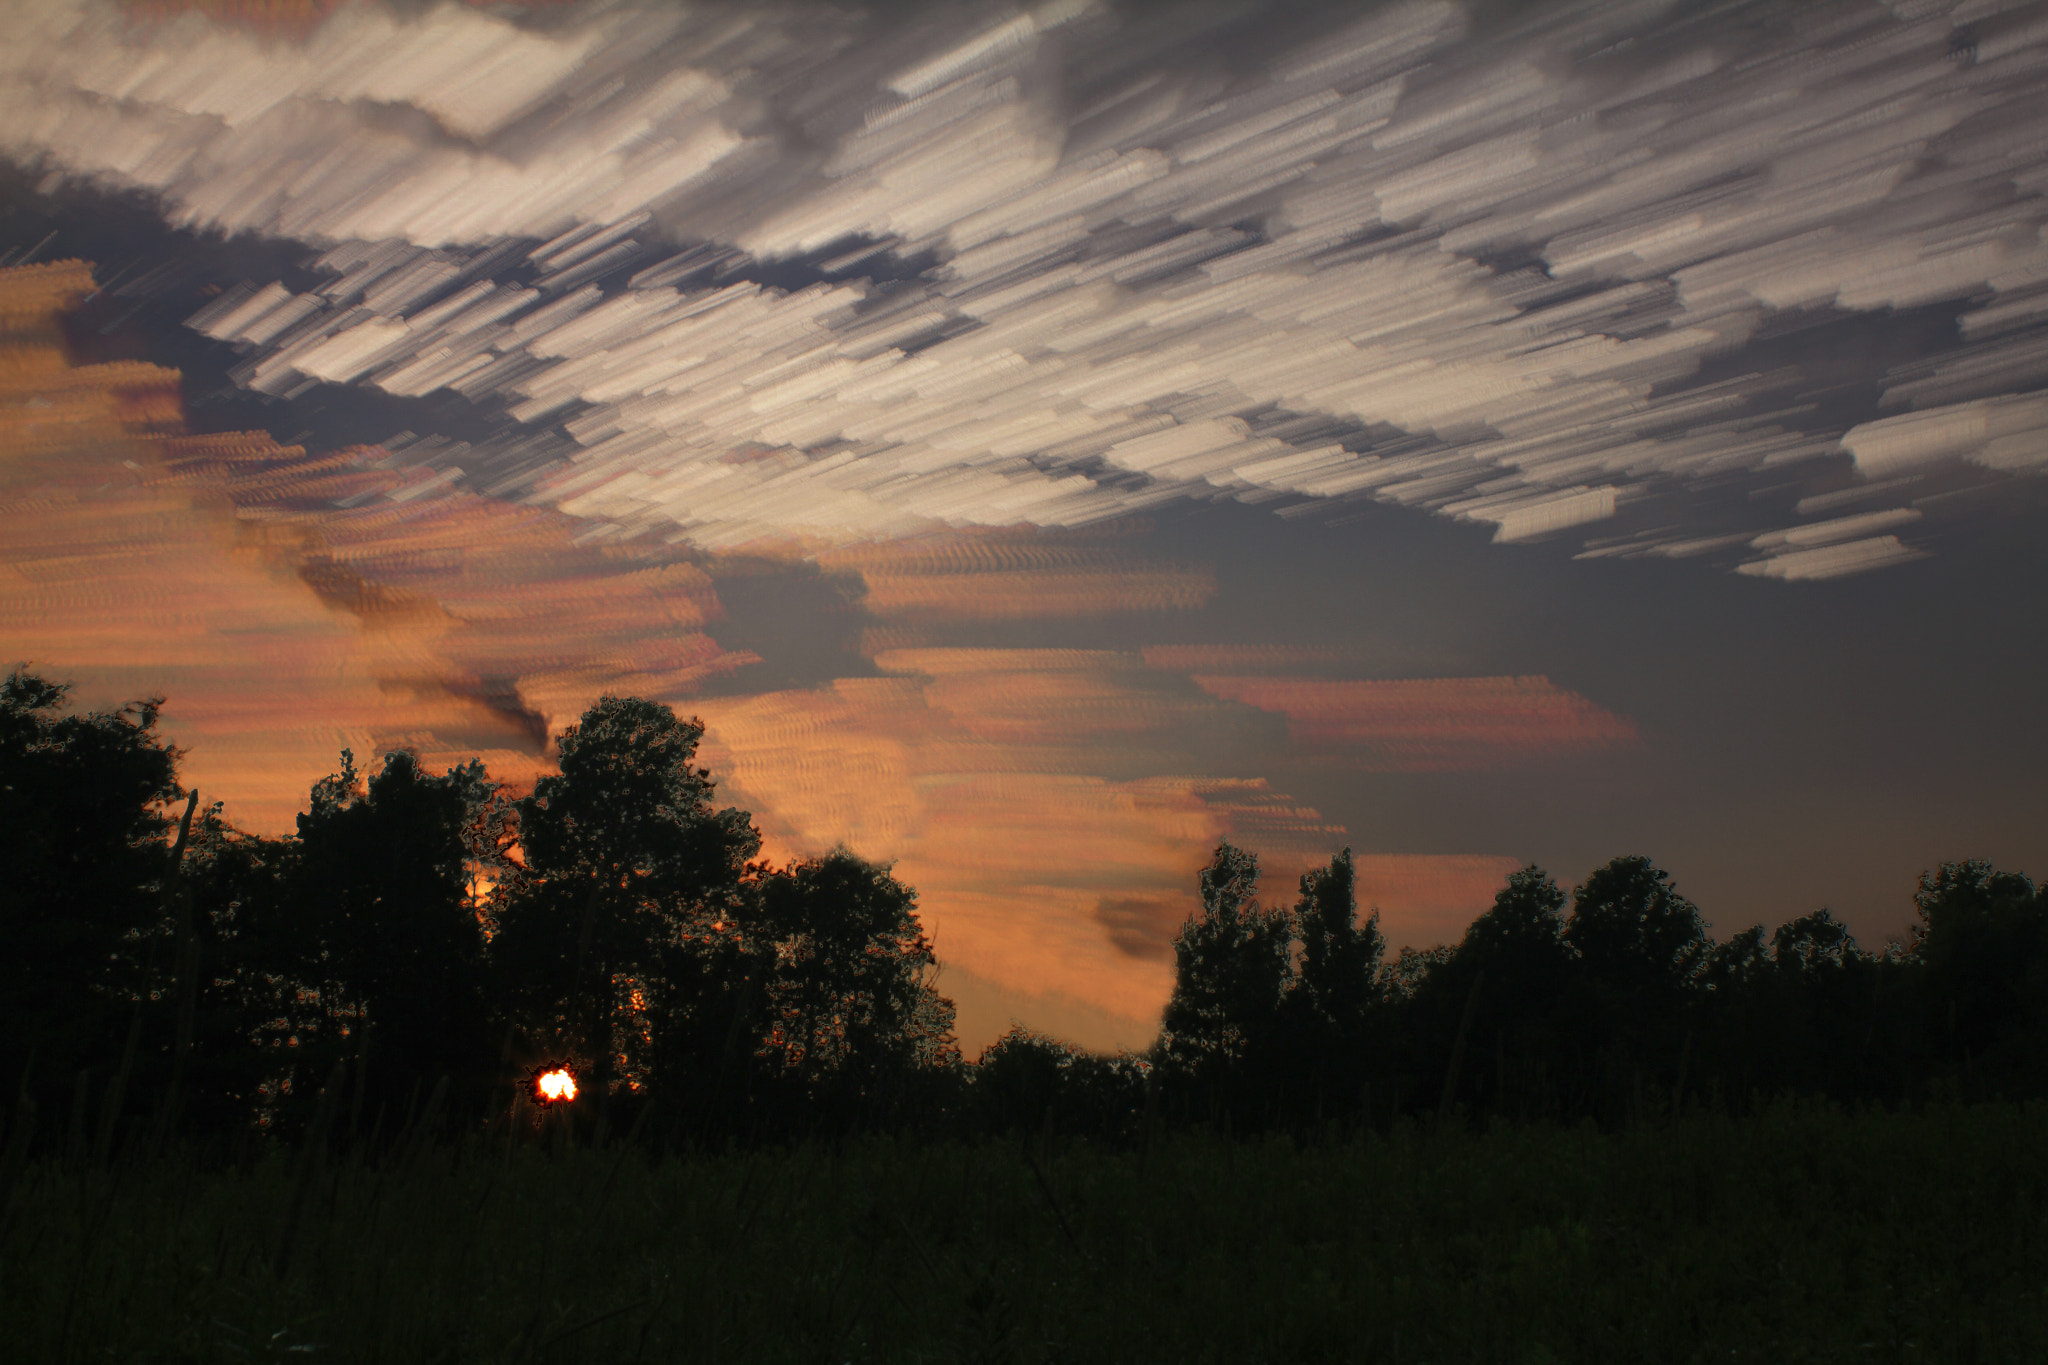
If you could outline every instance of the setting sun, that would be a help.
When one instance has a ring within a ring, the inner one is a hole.
[[[543,1105],[573,1101],[579,1092],[574,1073],[565,1066],[555,1066],[538,1072],[533,1079],[533,1097],[535,1102]]]

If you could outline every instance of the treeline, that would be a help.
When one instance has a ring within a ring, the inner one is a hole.
[[[702,726],[650,701],[604,697],[558,738],[559,771],[514,800],[474,762],[437,776],[400,751],[365,778],[345,751],[340,771],[314,784],[294,837],[243,833],[178,783],[178,751],[156,734],[158,700],[87,715],[64,714],[65,687],[18,670],[0,688],[0,1018],[18,1073],[9,1107],[9,1152],[58,1148],[104,1155],[139,1144],[343,1132],[372,1145],[403,1133],[562,1126],[720,1142],[856,1129],[1069,1132],[1130,1141],[1166,1123],[1206,1122],[1233,1130],[1475,1117],[1622,1122],[1700,1104],[1738,1110],[1789,1092],[1880,1104],[2048,1093],[2048,906],[2028,879],[1970,861],[1922,877],[1910,943],[1869,953],[1825,910],[1716,944],[1668,875],[1640,857],[1616,858],[1567,895],[1539,868],[1518,871],[1458,944],[1388,958],[1376,915],[1358,917],[1349,852],[1303,877],[1291,907],[1260,903],[1256,857],[1225,844],[1199,876],[1202,907],[1176,937],[1176,984],[1158,1043],[1144,1055],[1094,1056],[1019,1028],[966,1064],[910,887],[848,852],[772,867],[748,813],[715,805],[712,775],[694,763]],[[558,1062],[577,1072],[583,1096],[551,1113],[536,1107],[526,1078]]]
[[[715,807],[712,777],[694,762],[703,727],[652,701],[604,697],[558,738],[559,770],[513,801],[474,762],[437,776],[400,751],[365,779],[345,751],[341,771],[317,782],[290,838],[243,833],[177,783],[178,752],[155,733],[160,700],[82,716],[61,713],[66,688],[18,670],[0,688],[0,1021],[18,1073],[13,1132],[38,1122],[42,1142],[107,1149],[116,1143],[344,1127],[370,1142],[429,1124],[443,1131],[538,1118],[518,1079],[548,1064],[567,1063],[581,1080],[575,1123],[745,1136],[896,1123],[938,1105],[960,1071],[951,1004],[932,988],[936,965],[909,887],[847,852],[776,868],[759,859],[761,839],[746,811]]]
[[[1973,861],[1946,864],[1919,879],[1908,943],[1867,952],[1826,908],[1767,932],[1761,925],[1715,943],[1695,905],[1677,892],[1670,876],[1643,857],[1616,857],[1567,895],[1540,867],[1518,870],[1458,943],[1387,957],[1376,914],[1357,919],[1349,851],[1302,878],[1292,907],[1260,905],[1256,857],[1224,844],[1200,876],[1203,910],[1176,936],[1176,984],[1159,1042],[1140,1068],[1078,1054],[1050,1040],[1016,1033],[982,1058],[977,1087],[1010,1095],[1004,1114],[1013,1125],[1053,1109],[1081,1125],[1127,1124],[1148,1105],[1242,1129],[1461,1117],[1619,1124],[1671,1115],[1686,1105],[1746,1113],[1790,1095],[1882,1106],[2048,1095],[2048,902],[2028,878]]]

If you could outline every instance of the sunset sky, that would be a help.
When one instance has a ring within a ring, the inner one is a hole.
[[[656,697],[705,722],[704,758],[780,860],[847,844],[917,887],[970,1055],[1015,1019],[1102,1048],[1151,1040],[1199,865],[1224,837],[1261,853],[1269,898],[1290,901],[1299,871],[1348,845],[1393,944],[1454,941],[1514,866],[1536,861],[1568,886],[1617,853],[1656,859],[1722,935],[1829,905],[1869,944],[1905,930],[1915,874],[1949,858],[2048,873],[2048,477],[2048,5],[1541,3],[493,4],[0,0],[0,668],[24,661],[98,706],[158,692],[188,780],[244,828],[281,833],[343,748],[485,762],[514,785],[547,770],[549,738],[604,692]]]

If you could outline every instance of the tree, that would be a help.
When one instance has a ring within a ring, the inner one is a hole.
[[[1369,1066],[1369,1018],[1378,1002],[1380,965],[1385,946],[1376,909],[1364,923],[1357,921],[1353,862],[1348,847],[1323,866],[1302,875],[1292,923],[1301,941],[1300,959],[1282,1005],[1286,1075],[1293,1089],[1292,1106],[1303,1115],[1324,1113],[1330,1100],[1346,1107],[1359,1094]]]
[[[1676,1074],[1689,1060],[1684,1031],[1685,1011],[1694,977],[1711,946],[1698,908],[1674,889],[1669,875],[1642,856],[1623,856],[1594,871],[1574,893],[1572,913],[1563,937],[1578,957],[1581,995],[1573,1004],[1575,1050],[1591,1068],[1586,1081],[1604,1090],[1611,1102],[1619,1098],[1622,1086],[1650,1075],[1676,1087]]]
[[[181,1078],[179,1112],[185,1124],[203,1133],[229,1133],[256,1118],[276,1120],[281,1085],[301,1069],[301,1046],[323,1038],[327,1024],[323,1003],[298,969],[305,951],[298,937],[304,925],[289,878],[296,858],[295,841],[248,834],[233,827],[223,816],[223,802],[214,802],[193,825],[178,884],[179,894],[188,898],[196,934],[194,1016],[191,1052]],[[165,1078],[175,1069],[172,1031],[155,1029],[154,1071]]]
[[[322,1073],[340,1055],[366,1068],[368,1080],[353,1083],[372,1105],[408,1110],[416,1092],[429,1092],[446,1076],[471,1105],[481,1102],[492,1064],[483,966],[484,934],[471,893],[472,831],[497,794],[476,761],[440,776],[428,775],[411,752],[392,752],[364,787],[346,750],[341,770],[315,784],[288,865],[285,922],[272,927],[272,939],[291,942],[294,974],[317,989],[326,1016],[321,1046],[306,1052],[311,1069]]]
[[[1301,876],[1294,920],[1303,949],[1291,992],[1305,1011],[1340,1040],[1354,1040],[1358,1026],[1376,997],[1378,972],[1385,946],[1376,909],[1364,923],[1357,922],[1354,867],[1348,847],[1323,868],[1313,869]]]
[[[1854,962],[1859,955],[1857,943],[1848,928],[1823,907],[1780,926],[1771,939],[1773,963],[1782,970],[1803,975],[1839,970]]]
[[[539,1046],[567,1043],[586,1060],[592,1091],[602,1105],[623,1062],[650,1054],[647,1011],[656,998],[668,1013],[694,1011],[679,967],[697,948],[730,942],[727,927],[745,918],[743,882],[761,841],[746,811],[711,806],[716,783],[694,761],[703,726],[654,701],[603,696],[557,739],[560,773],[544,777],[518,806],[519,862],[498,886],[491,957],[508,998]]]
[[[981,1125],[1000,1131],[1042,1132],[1052,1130],[1109,1140],[1130,1138],[1143,1116],[1149,1080],[1150,1065],[1127,1053],[1108,1055],[1092,1053],[1019,1025],[1015,1026],[988,1047],[970,1069],[972,1112]]]
[[[17,1055],[53,1081],[85,1067],[117,1065],[121,1037],[151,987],[163,988],[171,967],[163,892],[168,863],[169,803],[185,794],[175,775],[180,752],[155,734],[162,698],[150,698],[112,711],[60,715],[70,688],[16,669],[0,685],[0,915],[7,951],[0,963],[0,1028]]]
[[[935,990],[936,957],[915,915],[916,893],[881,867],[840,848],[820,859],[801,862],[761,877],[756,931],[773,949],[764,1034],[757,1054],[774,1078],[812,1104],[827,1103],[849,1117],[899,1102],[916,1075],[958,1065],[954,1005]]]
[[[1618,998],[1653,1011],[1675,1007],[1710,945],[1698,908],[1674,889],[1669,875],[1641,856],[1617,857],[1591,875],[1574,893],[1573,913],[1563,932],[1564,941],[1575,951],[1590,976]]]
[[[1495,1106],[1551,1100],[1553,1083],[1569,1079],[1579,1038],[1570,1007],[1578,961],[1565,935],[1564,895],[1544,869],[1532,864],[1511,873],[1490,907],[1469,928],[1458,948],[1450,976],[1473,1004],[1467,1043],[1476,1053],[1470,1074],[1490,1077]]]
[[[1920,922],[1912,927],[1908,954],[1923,974],[1929,1033],[1937,1052],[1971,1067],[1990,1056],[2005,1065],[2032,1065],[2048,1015],[2048,909],[2029,877],[1999,871],[1986,861],[1947,862],[1920,878],[1914,899]]]
[[[1173,1076],[1211,1086],[1251,1075],[1272,1052],[1281,1001],[1290,981],[1293,926],[1286,912],[1263,909],[1255,898],[1258,875],[1257,856],[1224,843],[1217,846],[1211,864],[1199,874],[1202,912],[1188,920],[1173,940],[1177,981],[1163,1017],[1159,1052],[1164,1069]]]

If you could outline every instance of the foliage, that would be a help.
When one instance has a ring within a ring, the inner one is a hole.
[[[795,1087],[806,1103],[871,1109],[899,1101],[902,1081],[920,1070],[956,1065],[960,1057],[953,1036],[954,1006],[934,989],[936,957],[914,914],[916,893],[881,868],[841,848],[824,857],[765,874],[758,883],[758,931],[773,947],[773,968],[768,981],[764,1035],[756,1052],[774,1080]]]
[[[169,803],[185,794],[175,778],[178,752],[155,734],[161,697],[84,715],[61,715],[69,688],[16,668],[0,685],[0,868],[5,868],[0,923],[8,951],[0,959],[0,1033],[34,1074],[68,1083],[73,1072],[118,1049],[136,1005],[170,970],[164,897]]]
[[[1937,1052],[1952,1060],[2028,1065],[2038,1054],[2048,1016],[2048,906],[2027,876],[1999,872],[1982,860],[1948,863],[1922,877],[1913,899],[1920,919],[1912,931],[1912,953],[1924,970],[1927,1019]]]
[[[1233,1075],[1243,1075],[1266,1056],[1274,1040],[1281,1001],[1291,979],[1292,924],[1285,912],[1262,908],[1255,897],[1258,875],[1257,856],[1225,843],[1217,846],[1211,864],[1198,875],[1203,908],[1175,936],[1176,984],[1163,1016],[1159,1052],[1162,1065],[1173,1075],[1211,1086]]]
[[[437,777],[422,771],[415,755],[402,751],[388,754],[380,772],[361,785],[350,753],[343,751],[343,770],[316,783],[287,864],[288,891],[272,938],[292,945],[286,974],[316,992],[329,1022],[319,1060],[306,1068],[313,1080],[342,1055],[353,1057],[366,1073],[369,1111],[408,1106],[412,1094],[451,1076],[475,1105],[490,1085],[493,1066],[483,955],[484,937],[471,892],[472,829],[497,792],[475,762]]]
[[[734,943],[724,927],[741,919],[741,880],[761,841],[745,811],[711,806],[716,784],[693,762],[704,727],[653,701],[605,696],[558,737],[559,773],[542,778],[518,807],[519,864],[499,885],[492,952],[501,997],[531,1038],[567,1045],[586,1062],[596,1100],[607,1100],[616,1079],[635,1082],[655,1042],[634,1024],[652,989],[672,1014],[715,1008],[714,1002],[682,993],[686,983],[704,983],[708,974],[678,971],[684,960],[724,954]]]

